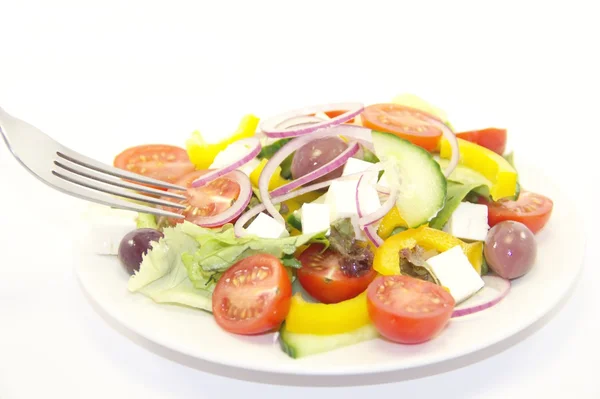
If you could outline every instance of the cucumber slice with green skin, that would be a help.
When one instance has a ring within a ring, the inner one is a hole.
[[[430,221],[444,207],[446,196],[446,188],[447,182],[439,164],[428,151],[406,140],[389,133],[373,131],[372,136],[376,155],[383,163],[387,182],[399,190],[398,198],[396,204],[400,214],[410,228],[415,228]]]
[[[301,217],[300,210],[297,210],[289,215],[287,218],[287,223],[297,230],[302,231]]]
[[[327,352],[377,338],[379,334],[375,327],[370,323],[351,332],[331,335],[319,335],[292,333],[286,330],[284,322],[280,329],[279,340],[282,350],[289,356],[295,359],[317,354]]]

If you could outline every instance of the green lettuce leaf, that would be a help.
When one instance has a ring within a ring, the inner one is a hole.
[[[183,262],[195,287],[204,287],[208,281],[214,280],[215,276],[222,273],[239,260],[257,253],[267,253],[281,259],[285,267],[299,268],[301,264],[292,257],[298,247],[311,243],[322,243],[327,247],[329,243],[324,232],[316,234],[310,234],[273,239],[260,238],[252,235],[248,235],[239,238],[235,236],[233,226],[229,224],[222,227],[221,231],[203,228],[191,223],[184,222],[180,225],[181,231],[194,239],[200,245],[194,250],[182,255]]]
[[[435,218],[430,221],[429,227],[436,229],[442,229],[458,206],[467,196],[471,192],[481,187],[478,183],[468,184],[461,184],[449,180],[447,183],[447,193],[445,205],[438,213]]]
[[[182,232],[178,225],[176,228],[164,228],[164,238],[160,239],[144,257],[139,270],[129,279],[128,288],[130,292],[143,294],[158,303],[167,303],[181,305],[211,311],[212,307],[211,299],[212,289],[205,284],[204,289],[199,289],[192,282],[188,276],[188,272],[182,260],[182,254],[196,251],[198,247],[198,242],[188,235]]]

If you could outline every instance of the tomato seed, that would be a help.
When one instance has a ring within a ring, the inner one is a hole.
[[[140,155],[140,158],[139,156],[140,161],[145,162],[147,161],[147,157],[144,155]]]
[[[414,313],[417,312],[417,309],[416,309],[411,306],[407,306],[405,309],[406,311],[410,313]]]
[[[258,271],[257,268],[253,268],[252,274],[251,275],[251,279],[254,280],[257,278]]]
[[[258,273],[258,278],[259,280],[263,280],[267,277],[268,273],[267,272],[263,270],[259,270]]]
[[[175,160],[175,156],[171,154],[167,156],[167,160],[170,161],[171,161]]]
[[[158,160],[159,158],[157,154],[153,154],[152,157],[153,160]]]
[[[422,310],[420,311],[425,312],[430,312],[430,309],[428,307],[424,307],[420,309]]]
[[[385,280],[384,283],[384,285],[389,287],[395,284],[393,280],[389,279],[390,280]]]
[[[243,319],[245,319],[247,315],[247,309],[243,309],[241,312],[240,317]]]
[[[140,173],[143,174],[147,171],[147,169],[143,167],[140,169]]]
[[[127,169],[131,171],[132,170],[135,168],[135,164],[131,164],[133,163],[129,164],[126,167]]]
[[[381,286],[378,286],[377,292],[378,294],[382,294],[385,290],[385,287],[380,285]]]
[[[233,283],[234,286],[237,287],[240,285],[239,278],[235,278],[232,283]]]
[[[430,297],[431,302],[435,304],[438,304],[442,301],[439,298],[435,297],[431,298]]]

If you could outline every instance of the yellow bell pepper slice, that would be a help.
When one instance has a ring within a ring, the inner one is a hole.
[[[371,323],[367,307],[366,291],[353,298],[348,300],[333,304],[314,303],[306,302],[298,292],[292,297],[290,309],[285,321],[287,331],[295,333],[301,333],[319,335],[329,335],[345,333],[352,331]]]
[[[407,223],[404,220],[401,216],[399,211],[395,205],[386,215],[382,218],[378,227],[378,235],[383,239],[388,238],[396,227],[408,227]]]
[[[460,154],[460,163],[479,172],[492,182],[492,186],[490,192],[492,199],[495,201],[501,198],[512,197],[516,194],[518,177],[515,169],[511,166],[509,162],[500,155],[484,147],[462,139],[457,138]],[[450,143],[444,137],[441,141],[440,154],[441,158],[449,159],[451,155]]]
[[[269,182],[269,191],[273,190],[288,183],[289,181],[281,177],[281,167],[278,166],[272,176]],[[268,161],[267,159],[262,159],[258,166],[251,172],[249,177],[254,187],[258,187],[258,182],[261,174]]]
[[[381,246],[375,250],[374,256],[373,267],[376,271],[383,275],[396,275],[400,274],[400,261],[399,256],[400,250],[407,248],[411,249],[418,245],[422,247],[426,250],[435,250],[441,253],[455,246],[459,245],[476,271],[481,275],[481,269],[483,258],[483,242],[466,243],[450,234],[440,230],[434,229],[425,225],[418,228],[406,230],[392,236],[385,240]]]
[[[208,169],[213,162],[218,153],[222,151],[231,144],[236,141],[254,136],[260,119],[250,113],[242,118],[236,131],[228,138],[216,143],[207,143],[199,131],[194,131],[191,136],[186,142],[186,147],[189,159],[195,165],[196,169]]]

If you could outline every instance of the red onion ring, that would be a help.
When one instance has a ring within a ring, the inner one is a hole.
[[[279,129],[289,129],[293,127],[303,126],[308,125],[312,125],[316,123],[320,123],[326,120],[321,118],[317,116],[302,115],[302,116],[293,117],[279,124],[276,128]]]
[[[229,171],[227,178],[239,184],[240,192],[237,198],[231,206],[231,207],[217,215],[204,218],[197,224],[203,227],[219,227],[229,222],[234,219],[242,213],[248,205],[251,199],[253,191],[252,190],[252,185],[248,176],[244,173],[238,170]]]
[[[368,226],[380,220],[395,206],[398,194],[398,191],[396,187],[392,188],[388,197],[378,210],[374,212],[361,217],[362,212],[358,200],[360,187],[363,181],[364,175],[359,178],[357,186],[356,202],[357,208],[359,215],[358,223],[360,227]]]
[[[454,310],[451,317],[453,318],[460,317],[479,312],[495,305],[501,301],[509,292],[511,287],[511,283],[509,280],[493,275],[486,275],[481,278],[484,280],[485,284],[481,291],[477,293],[472,297],[463,302],[462,306],[466,306]],[[488,294],[484,293],[487,288],[495,292]]]
[[[377,248],[382,245],[384,241],[379,236],[376,230],[371,226],[366,225],[363,229],[364,232],[367,237],[373,244]],[[359,196],[359,188],[361,184],[364,174],[359,179],[355,195],[355,200],[357,208],[357,212],[360,219],[364,216],[361,211]]]
[[[236,142],[247,146],[251,146],[248,153],[238,160],[235,161],[229,165],[209,173],[205,174],[192,182],[191,186],[195,188],[200,187],[244,165],[254,159],[260,152],[262,147],[259,139],[252,136],[251,138],[243,139]]]
[[[330,186],[334,181],[347,180],[363,175],[366,172],[353,173],[348,175],[307,186],[283,195],[273,198],[271,203],[277,204],[292,198],[317,190]],[[235,234],[238,237],[245,235],[244,226],[252,217],[267,209],[263,203],[250,209],[237,220],[234,227]],[[372,169],[378,172],[379,169]]]
[[[284,185],[279,187],[271,192],[272,197],[276,197],[285,194],[296,188],[311,182],[339,168],[345,164],[347,160],[357,153],[360,147],[357,142],[351,142],[346,150],[345,150],[332,160],[318,168]]]
[[[305,144],[313,140],[326,137],[342,135],[368,141],[371,137],[371,130],[362,127],[349,125],[343,125],[321,130],[292,140],[287,143],[276,152],[266,164],[263,169],[259,178],[258,184],[261,200],[265,206],[269,214],[278,221],[284,223],[283,219],[272,203],[268,187],[270,180],[276,169],[287,157]]]
[[[457,166],[459,162],[460,156],[460,152],[457,139],[455,134],[450,127],[445,124],[437,119],[434,119],[434,123],[440,128],[445,139],[449,142],[451,149],[451,158],[449,164],[444,171],[444,175],[447,179]]]
[[[336,104],[318,105],[295,110],[280,114],[261,123],[260,128],[268,137],[283,138],[295,137],[311,133],[321,129],[339,125],[352,119],[364,110],[363,104],[359,103],[340,103]],[[282,128],[279,126],[285,126],[285,122],[291,119],[321,112],[333,111],[335,110],[349,110],[343,114],[331,119],[318,122],[306,127],[292,128]]]

